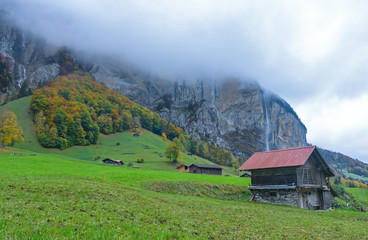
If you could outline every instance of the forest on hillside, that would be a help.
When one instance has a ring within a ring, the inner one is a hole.
[[[144,128],[159,135],[166,131],[169,139],[173,139],[183,133],[183,130],[159,117],[159,115],[131,101],[117,92],[109,89],[103,84],[98,83],[91,75],[82,72],[78,74],[70,74],[66,76],[61,76],[51,81],[44,87],[35,91],[31,101],[31,108],[34,114],[34,120],[39,141],[43,147],[53,147],[64,149],[76,145],[86,145],[97,143],[99,133],[108,134],[134,129]]]
[[[139,134],[139,129],[144,128],[158,135],[164,135],[170,140],[176,143],[182,151],[191,154],[195,154],[219,164],[237,168],[242,159],[234,157],[231,152],[215,145],[193,139],[180,128],[162,118],[156,113],[134,102],[114,90],[109,89],[105,84],[98,83],[91,75],[81,70],[78,65],[68,55],[61,55],[60,63],[61,67],[60,76],[55,79],[50,81],[43,87],[34,92],[31,101],[31,108],[33,112],[37,136],[40,143],[43,147],[65,149],[75,145],[87,145],[97,143],[98,139],[100,133],[107,134],[112,134],[117,132],[128,131]]]

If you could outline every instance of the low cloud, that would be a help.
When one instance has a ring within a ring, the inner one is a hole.
[[[55,44],[64,45],[83,51],[100,54],[109,55],[122,60],[129,61],[151,72],[218,74],[231,75],[258,80],[262,85],[283,97],[294,106],[309,130],[308,137],[310,142],[330,147],[337,151],[345,151],[358,158],[368,161],[368,153],[361,152],[362,146],[358,144],[366,141],[366,137],[358,133],[367,131],[368,116],[360,116],[362,104],[368,91],[368,69],[365,64],[368,60],[368,32],[364,24],[368,21],[367,11],[368,3],[362,0],[352,1],[345,0],[303,1],[281,0],[277,1],[205,0],[201,1],[189,0],[168,1],[168,0],[138,1],[108,0],[62,0],[0,0],[1,4],[21,27],[44,37]],[[350,118],[337,119],[336,111],[349,111],[349,115],[361,118],[361,122],[355,123],[355,131],[346,125]],[[325,134],[336,140],[336,145],[327,145],[333,140],[324,138]],[[344,139],[351,137],[358,140],[347,143]],[[334,126],[337,131],[327,130],[330,126]],[[347,102],[350,107],[342,108]],[[352,130],[358,134],[351,135]]]
[[[297,105],[295,108],[302,120],[308,123],[308,140],[313,143],[318,143],[321,147],[341,152],[354,157],[363,156],[367,156],[368,152],[367,148],[368,144],[368,130],[367,126],[368,116],[368,112],[364,110],[368,101],[368,93],[354,98],[340,98],[336,96],[332,96],[322,95],[316,98],[307,100]],[[362,158],[360,160],[366,160],[368,159]]]

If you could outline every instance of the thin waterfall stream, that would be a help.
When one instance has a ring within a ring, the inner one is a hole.
[[[263,93],[264,107],[265,115],[264,113],[266,125],[265,128],[265,137],[266,149],[264,150],[269,151],[270,151],[269,141],[270,129],[270,123],[268,113],[268,109],[265,95]]]

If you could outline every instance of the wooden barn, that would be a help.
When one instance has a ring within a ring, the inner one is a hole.
[[[189,173],[190,171],[190,164],[183,164],[177,167],[177,168],[179,172],[185,172]]]
[[[213,165],[209,165],[191,164],[184,164],[177,167],[177,168],[179,172],[183,172],[194,173],[203,174],[218,175],[222,175],[222,168],[218,166]]]
[[[101,161],[105,164],[115,165],[122,166],[125,164],[120,160],[115,160],[108,158],[105,159]]]
[[[321,155],[315,146],[304,147],[289,149],[254,153],[238,170],[251,170],[251,186],[248,187],[252,194],[251,200],[262,202],[294,206],[306,209],[316,210],[319,209],[329,209],[332,205],[333,201],[333,197],[330,191],[329,178],[334,176],[333,172]]]

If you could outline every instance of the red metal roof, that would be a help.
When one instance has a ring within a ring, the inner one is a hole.
[[[238,170],[250,170],[257,169],[274,168],[283,167],[300,166],[304,164],[312,153],[316,147],[314,146],[308,146],[306,147],[302,147],[289,149],[279,150],[264,152],[258,152],[253,154]]]

